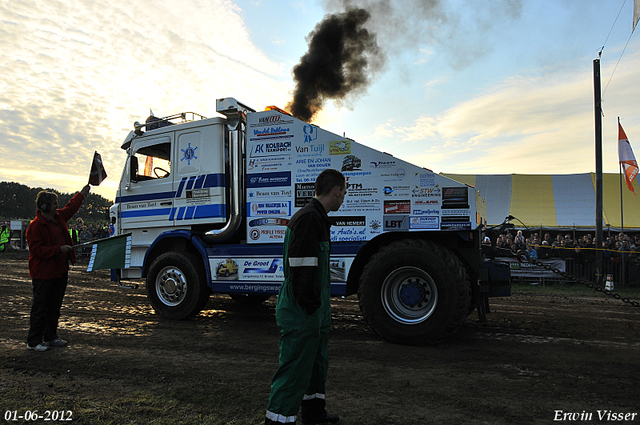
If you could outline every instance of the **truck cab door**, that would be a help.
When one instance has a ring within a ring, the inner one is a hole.
[[[173,186],[175,193],[174,203],[171,217],[174,221],[175,226],[189,226],[205,224],[222,225],[227,221],[226,195],[226,178],[227,160],[225,132],[225,123],[223,119],[215,118],[194,123],[186,128],[175,132],[176,156],[174,171],[175,177]]]
[[[172,226],[174,221],[170,218],[174,200],[172,164],[173,134],[169,133],[141,141],[132,146],[132,150],[127,160],[126,176],[122,181],[120,204],[121,229],[124,233],[129,229],[139,229],[143,227],[157,227]]]

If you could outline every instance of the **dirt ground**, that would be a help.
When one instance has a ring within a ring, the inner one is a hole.
[[[565,297],[515,293],[512,297],[492,300],[487,323],[480,323],[474,312],[453,340],[436,346],[410,347],[386,343],[370,330],[361,316],[356,298],[334,299],[327,398],[329,410],[341,414],[343,424],[547,424],[559,422],[588,423],[612,422],[640,423],[640,309],[596,293],[591,297]],[[143,284],[138,289],[121,289],[109,281],[107,272],[86,273],[80,265],[73,268],[62,311],[60,334],[70,345],[39,354],[25,349],[32,289],[24,253],[0,256],[1,325],[0,342],[0,405],[2,413],[40,409],[70,411],[75,423],[171,423],[161,419],[168,416],[173,423],[262,424],[269,390],[269,381],[277,366],[278,334],[274,315],[275,299],[255,308],[243,306],[222,295],[212,296],[203,313],[188,321],[168,321],[157,317],[147,302]]]

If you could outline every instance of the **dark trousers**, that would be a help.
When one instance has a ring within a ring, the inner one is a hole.
[[[35,346],[45,341],[51,341],[58,338],[57,331],[59,317],[62,303],[66,290],[68,278],[68,273],[64,273],[62,277],[54,279],[32,279],[33,287],[33,300],[30,317],[30,328],[28,333],[27,342],[29,346]]]

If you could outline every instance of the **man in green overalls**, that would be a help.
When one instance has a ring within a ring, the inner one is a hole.
[[[339,210],[346,194],[346,184],[344,176],[338,170],[326,169],[317,177],[315,184],[315,197],[292,217],[286,229],[283,255],[285,280],[280,289],[276,310],[276,318],[281,336],[279,366],[272,380],[270,397],[267,409],[265,424],[295,424],[299,409],[303,425],[333,423],[338,423],[338,415],[327,414],[325,407],[325,384],[328,367],[328,336],[331,315],[330,296],[330,224],[327,212]]]

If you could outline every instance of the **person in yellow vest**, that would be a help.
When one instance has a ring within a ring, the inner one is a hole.
[[[0,252],[4,252],[8,250],[9,248],[9,243],[11,234],[11,230],[7,222],[3,222],[1,227],[0,228]]]
[[[69,227],[69,233],[74,244],[74,245],[78,244],[79,240],[79,233],[76,224],[74,224]]]

